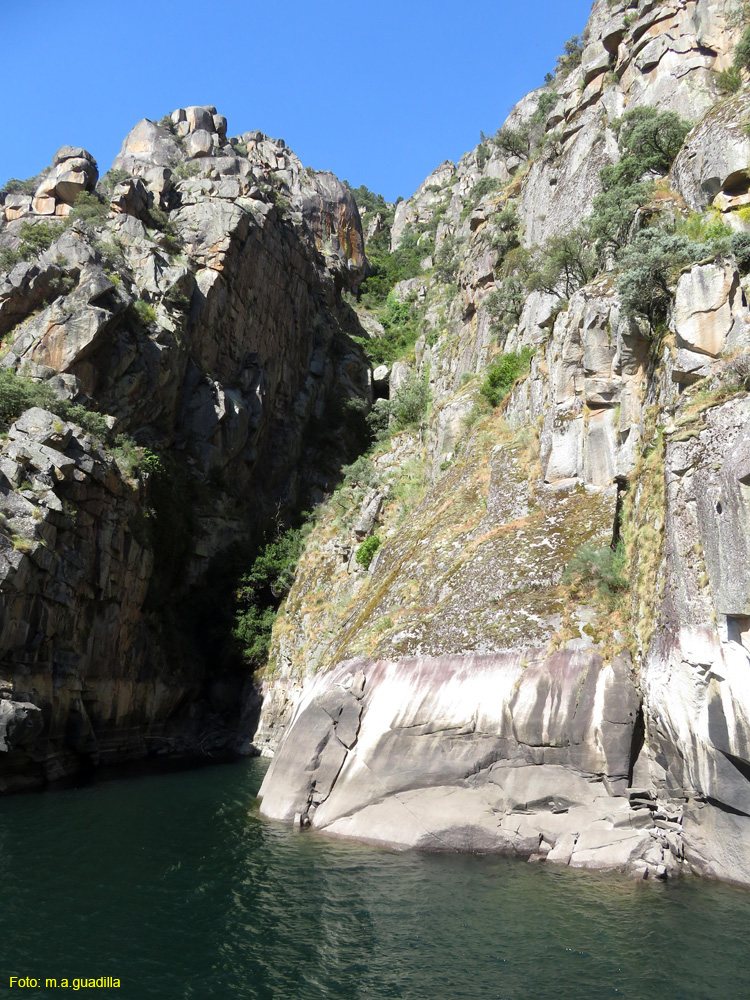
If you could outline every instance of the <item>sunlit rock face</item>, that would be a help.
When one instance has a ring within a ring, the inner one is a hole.
[[[596,654],[565,651],[549,656],[537,648],[504,654],[348,663],[308,684],[261,788],[262,813],[271,818],[290,820],[336,835],[399,846],[445,850],[504,851],[595,867],[622,867],[640,873],[650,870],[663,874],[672,857],[661,845],[648,808],[633,808],[626,795],[638,745],[636,727],[640,702],[629,663],[617,658],[605,666]]]
[[[733,231],[748,231],[747,95],[721,95],[717,75],[730,66],[741,29],[726,2],[613,3],[594,3],[579,66],[519,102],[504,125],[537,136],[532,159],[486,140],[456,163],[443,162],[396,211],[390,238],[395,249],[412,229],[424,243],[433,231],[435,259],[453,261],[444,280],[430,270],[397,286],[393,294],[419,311],[422,332],[412,359],[386,372],[392,384],[412,374],[430,380],[433,409],[418,433],[400,435],[373,458],[375,484],[357,494],[360,520],[375,495],[383,500],[369,531],[384,543],[366,573],[354,565],[357,520],[324,516],[322,541],[307,551],[274,637],[266,700],[256,741],[263,753],[277,753],[263,788],[263,812],[335,835],[434,849],[508,850],[564,863],[623,868],[653,875],[686,869],[749,884],[750,760],[748,744],[750,653],[746,473],[750,316],[743,267],[731,253],[696,262],[675,277],[666,321],[658,328],[624,309],[613,268],[564,296],[520,288],[512,310],[499,313],[496,292],[508,293],[504,214],[517,213],[521,250],[570,233],[591,211],[602,167],[620,158],[614,121],[637,106],[674,112],[694,125],[648,211],[660,212],[666,228],[707,207]],[[627,550],[630,634],[592,598],[596,580],[570,596],[563,572],[583,545],[599,550],[624,538]],[[499,352],[534,352],[494,419],[473,430],[481,380]],[[407,517],[393,499],[420,460],[426,470],[418,501]]]

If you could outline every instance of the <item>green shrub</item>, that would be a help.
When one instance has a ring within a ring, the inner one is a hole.
[[[492,320],[493,326],[506,331],[513,327],[519,320],[526,296],[526,286],[522,277],[513,274],[501,280],[494,290],[487,295],[483,302],[484,307]]]
[[[242,577],[235,597],[240,607],[236,613],[232,635],[240,647],[245,660],[255,666],[261,665],[267,654],[279,605],[291,588],[304,545],[312,526],[310,522],[300,528],[288,528],[273,539],[262,544],[258,549],[248,571]]]
[[[474,186],[467,195],[467,199],[461,213],[461,220],[464,221],[471,214],[482,199],[503,187],[503,182],[496,178],[482,177]]]
[[[396,431],[412,428],[418,425],[427,413],[431,395],[429,385],[426,379],[421,379],[411,374],[398,388],[390,402],[390,413],[393,419]]]
[[[355,485],[370,489],[379,485],[380,481],[377,471],[371,459],[364,455],[361,455],[350,465],[344,468],[344,483],[348,485]]]
[[[237,614],[232,632],[233,637],[240,647],[243,658],[254,666],[261,666],[266,659],[272,635],[273,626],[277,616],[277,609],[273,607],[261,607],[253,605],[242,612]]]
[[[716,82],[722,93],[730,94],[738,92],[742,85],[742,79],[740,71],[737,67],[731,67],[716,74]]]
[[[534,350],[533,348],[525,346],[518,352],[510,352],[503,354],[499,362],[489,367],[480,391],[483,397],[487,399],[491,406],[498,407],[507,397],[518,379],[529,373]]]
[[[21,416],[24,411],[33,407],[40,407],[58,415],[61,419],[74,423],[91,433],[105,439],[109,432],[104,416],[81,405],[59,399],[50,385],[44,382],[39,383],[18,375],[10,369],[0,368],[0,431],[5,432],[11,424]]]
[[[660,174],[667,173],[692,125],[672,112],[659,111],[652,107],[639,107],[627,113],[613,124],[622,156],[618,163],[604,167],[599,174],[602,190],[594,199],[593,210],[587,222],[589,240],[595,241],[600,261],[617,252],[628,240],[636,214],[641,206],[647,203],[652,194],[652,184],[642,179],[650,173]]]
[[[49,409],[58,402],[52,388],[44,383],[35,383],[28,379],[18,376],[10,369],[0,368],[0,430],[4,431],[28,409],[35,406]]]
[[[584,39],[582,35],[573,35],[564,45],[564,52],[557,58],[556,73],[564,77],[566,76],[581,63],[582,56],[585,45]]]
[[[19,232],[20,240],[18,251],[21,260],[28,261],[46,251],[64,231],[64,226],[49,225],[43,222],[36,223],[22,223]]]
[[[588,238],[595,242],[597,255],[602,262],[626,243],[632,229],[637,212],[649,200],[652,190],[652,184],[646,182],[622,183],[615,182],[608,186],[605,184],[602,191],[595,196],[592,213],[588,220]]]
[[[350,190],[353,196],[359,209],[368,212],[377,212],[386,213],[388,209],[387,203],[382,195],[373,192],[363,184],[356,188],[352,188],[346,180],[343,184]]]
[[[650,171],[661,174],[667,173],[684,142],[686,136],[692,127],[691,123],[680,118],[675,112],[658,110],[651,106],[642,106],[625,113],[615,126],[618,137],[618,143],[624,159],[617,166],[623,165],[628,172],[627,181],[634,182]]]
[[[530,155],[532,138],[530,126],[524,122],[516,128],[509,126],[504,126],[497,130],[491,141],[497,150],[506,156],[514,156],[524,159]]]
[[[709,208],[703,212],[691,212],[687,218],[678,223],[675,233],[687,237],[694,242],[705,243],[711,242],[722,248],[726,240],[730,239],[732,232],[724,223],[720,214],[717,210]]]
[[[368,244],[367,253],[373,271],[362,284],[360,290],[363,303],[376,307],[385,301],[393,287],[399,282],[421,274],[421,261],[432,252],[432,246],[427,242],[418,243],[418,235],[410,225],[403,230],[400,246],[391,254],[389,247],[391,234],[386,230],[380,234],[380,239],[375,243]]]
[[[157,314],[156,309],[142,298],[138,298],[133,304],[133,308],[138,317],[143,324],[148,326],[156,322],[157,318]]]
[[[735,255],[740,272],[746,275],[750,270],[750,233],[739,232],[731,235],[729,242],[731,251]]]
[[[434,274],[441,283],[450,284],[456,280],[460,264],[460,256],[457,250],[456,239],[454,235],[448,233],[441,241],[435,256]]]
[[[95,193],[83,191],[77,198],[68,219],[69,223],[78,221],[88,226],[93,225],[103,225],[107,221],[109,213],[109,204]]]
[[[540,247],[534,248],[527,265],[526,284],[530,291],[542,291],[568,299],[573,292],[593,279],[597,270],[595,254],[589,245],[589,235],[585,227],[580,227],[565,234],[551,237]]]
[[[420,330],[416,309],[412,304],[398,301],[393,293],[389,293],[383,307],[377,312],[377,317],[385,332],[385,336],[368,338],[358,337],[354,338],[363,348],[373,365],[389,364],[401,357],[411,349],[419,336]]]
[[[503,182],[496,178],[483,177],[473,186],[468,195],[469,201],[476,205],[487,195],[499,189],[503,186]]]
[[[504,259],[508,253],[519,246],[519,221],[515,209],[511,207],[506,207],[492,216],[490,220],[490,242],[492,247],[499,252],[500,261]]]
[[[734,52],[734,67],[738,70],[744,69],[750,71],[750,26],[747,26]]]
[[[576,551],[571,561],[564,571],[562,579],[564,584],[573,585],[578,592],[598,596],[611,604],[615,601],[619,595],[628,589],[628,582],[626,574],[627,562],[625,547],[621,542],[614,549],[610,546],[597,547],[591,543],[584,543]]]
[[[16,194],[34,195],[41,182],[50,172],[52,168],[48,166],[37,175],[22,180],[17,178],[10,178],[0,189],[0,196],[7,194]]]
[[[111,169],[102,177],[99,183],[106,191],[111,192],[120,184],[130,179],[131,175],[128,171],[120,169]]]
[[[357,549],[355,558],[357,563],[368,569],[373,559],[375,554],[382,544],[380,537],[376,535],[372,535],[365,539]]]
[[[198,176],[201,172],[202,167],[198,160],[181,162],[174,168],[173,173],[178,179],[187,179]]]
[[[126,262],[122,244],[116,235],[111,241],[101,240],[96,240],[91,243],[92,248],[98,252],[104,259],[103,264],[106,266],[108,262],[113,273],[110,276],[114,283],[119,284],[122,276],[116,274],[114,268],[122,268],[126,266]]]
[[[645,229],[632,242],[621,250],[617,259],[621,272],[618,282],[618,290],[624,310],[629,313],[640,313],[648,317],[653,327],[665,321],[672,299],[672,288],[681,270],[692,263],[713,257],[718,252],[729,250],[729,241],[700,243],[678,234],[670,234],[658,229]]]
[[[551,112],[560,101],[560,96],[555,90],[549,90],[540,95],[537,102],[537,108],[531,118],[531,123],[539,125],[543,125]]]
[[[19,263],[24,259],[18,251],[6,248],[1,250],[0,251],[0,271],[9,272]]]

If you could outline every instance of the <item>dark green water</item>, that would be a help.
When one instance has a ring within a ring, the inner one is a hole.
[[[214,998],[372,1000],[385,997],[406,1000],[589,1000],[621,996],[633,1000],[727,1000],[750,998],[750,892],[691,879],[664,886],[492,857],[404,854],[338,843],[259,820],[252,803],[265,765],[255,761],[203,770],[104,783],[83,789],[3,800],[0,817],[0,997],[88,996],[170,1000]],[[120,990],[9,989],[10,975],[57,979],[113,976],[123,981]]]

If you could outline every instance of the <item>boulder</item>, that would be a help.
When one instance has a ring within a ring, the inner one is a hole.
[[[670,183],[681,195],[692,210],[701,211],[713,202],[717,195],[724,194],[729,201],[724,201],[722,208],[730,207],[734,198],[747,194],[750,189],[750,138],[744,124],[750,114],[750,97],[743,91],[732,97],[720,102],[702,118],[688,136],[673,165],[670,174]]]
[[[695,265],[681,275],[677,285],[673,318],[678,347],[714,357],[719,355],[738,316],[747,314],[738,274],[731,264],[710,263]]]
[[[199,106],[190,106],[185,109],[185,119],[188,124],[189,130],[192,134],[197,131],[206,131],[210,133],[216,130],[215,127],[212,112],[205,107]]]
[[[96,166],[96,161],[90,152],[80,147],[63,146],[55,153],[52,164],[56,166],[64,161],[73,159],[86,161],[94,167]]]
[[[213,147],[213,142],[211,133],[206,130],[200,129],[194,131],[189,134],[186,140],[186,149],[190,157],[201,157],[210,155]]]
[[[127,135],[122,145],[120,152],[113,162],[112,169],[124,170],[132,174],[143,175],[149,168],[170,166],[182,158],[180,149],[169,130],[143,118]]]
[[[43,727],[43,718],[41,709],[33,703],[2,699],[0,703],[0,752],[9,752],[20,748],[32,743]]]
[[[17,219],[22,218],[30,214],[32,207],[32,199],[30,195],[16,194],[9,194],[4,197],[3,209],[6,222],[13,221]]]

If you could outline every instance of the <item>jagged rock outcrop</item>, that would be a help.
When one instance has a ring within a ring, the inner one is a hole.
[[[77,147],[63,146],[54,155],[52,167],[45,172],[34,194],[10,193],[3,197],[3,213],[6,223],[30,216],[50,216],[67,217],[80,194],[93,191],[98,179],[98,168],[93,156],[87,150]]]
[[[337,470],[306,451],[313,426],[348,397],[369,405],[370,365],[346,333],[354,321],[340,301],[339,289],[355,289],[367,270],[358,212],[351,196],[332,175],[307,172],[285,144],[251,132],[233,146],[226,138],[226,121],[213,109],[187,107],[160,124],[143,121],[127,137],[108,188],[112,202],[73,222],[38,219],[34,226],[54,226],[49,248],[0,275],[0,331],[4,335],[1,368],[32,378],[42,394],[99,414],[96,436],[39,408],[16,420],[1,447],[0,679],[4,682],[3,711],[34,719],[29,704],[41,711],[42,729],[9,723],[6,753],[0,753],[0,779],[6,787],[55,778],[92,763],[171,749],[226,748],[234,741],[249,672],[222,662],[201,637],[200,604],[206,577],[233,547],[256,539],[272,518],[329,487]],[[66,147],[56,157],[55,197],[73,198],[78,161]],[[21,218],[0,227],[0,248],[18,251]],[[348,430],[339,436],[339,463],[347,455]],[[82,168],[82,185],[90,187],[96,176]]]
[[[750,119],[747,94],[741,93],[720,101],[702,117],[690,134],[675,161],[670,174],[670,182],[693,210],[702,210],[713,203],[732,220],[732,211],[750,204],[750,172],[747,165],[750,160],[750,138],[746,132]]]

